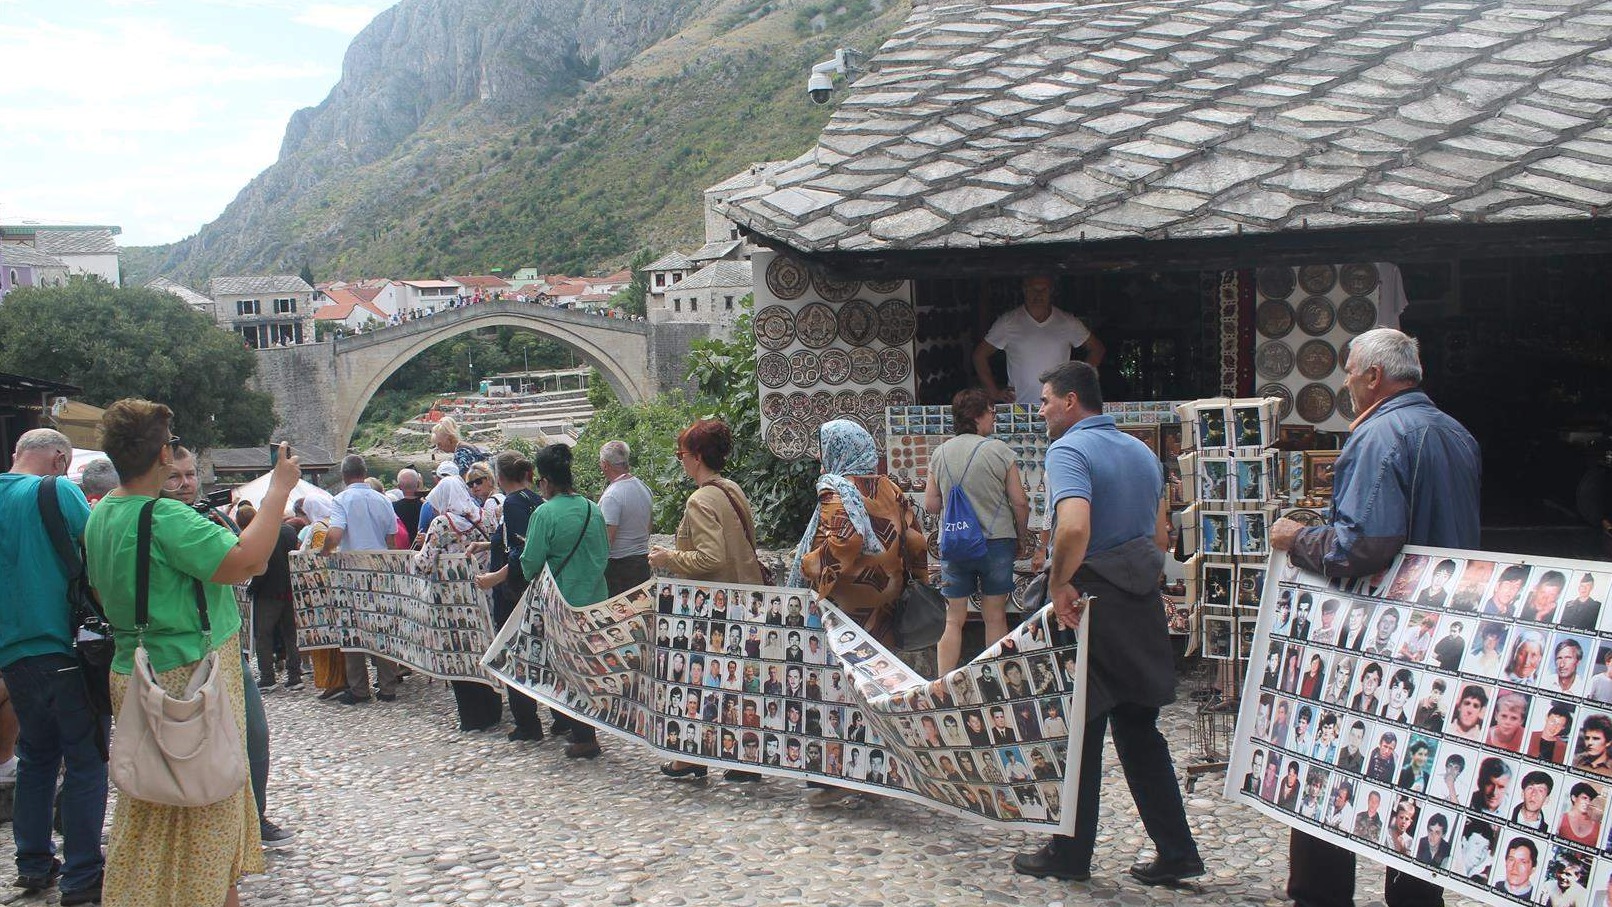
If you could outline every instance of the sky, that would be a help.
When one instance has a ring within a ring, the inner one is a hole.
[[[0,0],[0,59],[4,63],[0,95],[0,223],[26,219],[121,226],[120,245],[137,246],[179,241],[217,217],[245,184],[275,161],[288,119],[295,110],[319,104],[339,80],[343,55],[351,39],[393,0],[335,0],[329,3],[294,0]]]

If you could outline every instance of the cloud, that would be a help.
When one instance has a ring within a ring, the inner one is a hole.
[[[353,6],[329,4],[313,4],[293,18],[294,22],[312,27],[330,30],[349,36],[356,35],[375,18],[384,7],[374,6]]]

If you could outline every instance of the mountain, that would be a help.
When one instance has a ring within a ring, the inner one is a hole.
[[[291,116],[277,161],[247,185],[216,220],[174,245],[125,249],[125,279],[142,281],[161,274],[197,286],[213,275],[252,272],[296,273],[307,263],[318,278],[461,273],[531,266],[547,272],[574,272],[622,263],[640,248],[660,249],[703,242],[702,189],[756,161],[793,157],[808,149],[833,108],[808,104],[803,86],[810,67],[844,45],[871,52],[906,17],[908,4],[894,0],[406,0],[380,14],[348,47],[340,81],[323,103]]]

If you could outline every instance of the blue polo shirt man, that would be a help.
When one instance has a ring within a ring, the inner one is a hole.
[[[1089,880],[1098,824],[1104,734],[1111,729],[1139,817],[1158,850],[1157,859],[1130,867],[1131,876],[1148,885],[1172,885],[1206,871],[1189,827],[1167,744],[1157,728],[1160,707],[1174,700],[1174,666],[1159,584],[1163,563],[1163,472],[1156,455],[1140,441],[1119,431],[1112,417],[1104,415],[1097,370],[1084,362],[1070,361],[1042,374],[1041,412],[1053,441],[1045,461],[1048,496],[1054,514],[1047,586],[1056,620],[1067,631],[1087,619],[1087,674],[1083,682],[1086,712],[1073,836],[1055,835],[1038,851],[1017,855],[1012,864],[1019,873],[1077,881]],[[1087,618],[1082,596],[1091,596],[1091,614]]]
[[[331,524],[322,553],[328,554],[334,551],[385,551],[395,543],[398,519],[389,499],[366,484],[367,467],[362,457],[349,454],[341,462],[341,475],[346,487],[335,496]],[[343,704],[354,705],[371,701],[369,672],[365,654],[358,652],[347,652],[344,658],[348,689],[336,699]],[[367,659],[375,664],[377,689],[373,698],[383,701],[395,701],[399,673],[396,663],[372,654]]]

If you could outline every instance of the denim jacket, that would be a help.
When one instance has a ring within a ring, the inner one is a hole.
[[[1461,424],[1437,408],[1423,391],[1414,388],[1383,401],[1351,435],[1335,464],[1333,496],[1328,525],[1300,531],[1289,554],[1300,567],[1329,576],[1365,576],[1386,568],[1405,544],[1471,549],[1479,545],[1479,495],[1482,457],[1477,442]]]

